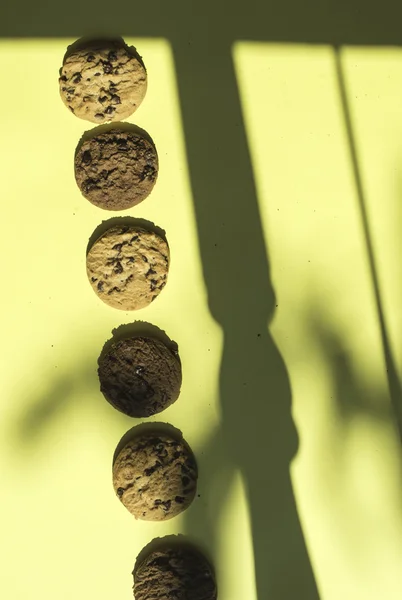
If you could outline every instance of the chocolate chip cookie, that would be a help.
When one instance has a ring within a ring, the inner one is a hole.
[[[156,148],[146,132],[132,125],[114,127],[107,131],[97,132],[98,127],[85,139],[80,143],[75,156],[75,178],[78,186],[85,198],[98,207],[107,210],[117,211],[129,209],[143,201],[151,192],[156,182],[158,171],[158,158]]]
[[[189,544],[180,546],[171,544],[171,547],[164,545],[159,549],[152,550],[138,565],[133,572],[134,580],[134,594],[135,600],[160,600],[169,598],[169,600],[217,600],[217,587],[213,570],[211,566],[203,554]]]
[[[145,95],[147,87],[147,76],[145,68],[141,59],[134,48],[128,47],[123,40],[102,40],[83,43],[69,48],[60,71],[59,84],[61,97],[65,105],[78,117],[99,124],[109,121],[123,120],[132,114],[140,105]]]
[[[196,462],[191,450],[183,438],[177,440],[169,434],[154,430],[155,433],[149,431],[128,442],[119,453],[113,465],[113,485],[117,495],[128,511],[138,519],[152,521],[162,521],[170,519],[187,509],[193,500],[196,493],[197,480],[198,476]]]
[[[118,410],[132,417],[148,417],[162,411],[176,401],[180,393],[182,377],[181,365],[177,351],[169,348],[159,340],[142,337],[132,337],[118,341],[110,346],[107,351],[99,360],[98,373],[101,391],[108,402]]]
[[[169,267],[169,248],[167,242],[156,233],[136,226],[113,226],[106,231],[92,246],[87,255],[86,265],[88,278],[93,289],[102,301],[115,308],[127,311],[144,308],[157,298],[161,291],[166,285]]]

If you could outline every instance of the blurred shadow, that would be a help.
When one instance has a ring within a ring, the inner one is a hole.
[[[394,411],[400,439],[402,442],[402,389],[391,347],[384,311],[377,269],[365,199],[363,183],[360,173],[358,156],[348,100],[347,89],[342,66],[341,52],[340,48],[335,48],[334,52],[335,60],[335,68],[341,103],[343,111],[343,115],[349,146],[349,150],[354,179],[360,215],[362,223],[365,243],[371,278],[382,344],[383,355],[385,360],[389,393]]]
[[[93,397],[95,389],[99,391],[99,396],[96,402],[96,411],[104,410],[107,414],[109,424],[112,420],[118,424],[132,422],[133,419],[118,412],[103,398],[97,373],[97,357],[91,363],[86,356],[84,362],[81,356],[71,373],[64,372],[56,375],[49,370],[45,374],[45,379],[49,381],[48,388],[36,394],[31,392],[29,403],[24,402],[22,411],[17,413],[11,434],[17,438],[23,446],[30,447],[39,441],[50,427],[59,419],[63,418],[72,405],[74,400],[87,403],[89,397]],[[100,351],[100,357],[104,354],[111,344],[128,337],[138,335],[160,340],[179,358],[177,343],[170,339],[164,331],[153,325],[144,321],[138,321],[122,325],[112,330],[112,337],[105,342],[104,346]],[[65,343],[65,346],[74,347],[75,339]],[[24,391],[22,396],[26,397],[27,393]]]
[[[23,441],[32,443],[42,434],[43,428],[45,428],[55,419],[68,408],[69,401],[74,389],[74,384],[68,376],[56,380],[55,385],[45,394],[33,401],[31,410],[24,411],[19,420],[16,430],[17,436]],[[89,383],[92,384],[92,377]],[[87,380],[86,375],[83,380]]]
[[[49,381],[47,388],[40,392],[30,394],[29,402],[26,401],[26,391],[20,395],[24,398],[23,409],[17,413],[10,434],[16,437],[20,444],[20,448],[29,450],[35,444],[40,443],[47,431],[58,421],[63,419],[76,402],[88,402],[88,398],[93,397],[94,387],[99,387],[96,376],[96,365],[91,365],[86,362],[81,366],[75,365],[73,372],[69,373],[64,372],[56,375],[50,371],[45,372],[44,380]],[[99,401],[97,405],[97,410],[107,409],[107,403],[100,394]]]
[[[353,366],[353,361],[344,339],[339,334],[331,325],[316,314],[309,316],[309,328],[312,338],[317,341],[321,355],[325,358],[325,362],[329,367],[334,388],[334,405],[339,419],[346,425],[363,415],[377,421],[390,423],[394,421],[387,391],[382,385],[373,387],[370,377],[364,380],[357,375]]]

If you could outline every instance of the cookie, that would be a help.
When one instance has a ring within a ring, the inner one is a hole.
[[[140,105],[145,95],[147,88],[147,74],[141,59],[133,48],[129,48],[123,41],[115,40],[103,40],[80,45],[68,49],[66,57],[60,70],[59,84],[62,101],[77,117],[99,124],[110,121],[118,121],[129,117]]]
[[[217,587],[213,570],[206,558],[198,550],[187,544],[181,547],[174,545],[165,547],[151,552],[139,564],[133,573],[134,579],[134,600],[160,600],[164,599],[175,600],[217,600]]]
[[[176,401],[180,393],[182,377],[181,365],[177,352],[170,349],[163,343],[156,339],[140,337],[131,337],[119,341],[111,345],[107,352],[99,360],[98,373],[101,391],[108,402],[118,410],[131,417],[148,417],[162,411]]]
[[[169,266],[169,248],[167,242],[154,232],[135,226],[114,226],[107,230],[92,246],[87,255],[87,275],[93,289],[102,301],[112,307],[127,311],[144,308],[157,298],[167,281]]]
[[[131,131],[126,128],[114,128],[92,136],[82,142],[77,150],[74,163],[75,169],[75,178],[78,186],[84,197],[97,207],[107,210],[117,211],[129,209],[143,201],[151,192],[156,182],[158,171],[158,158],[156,149],[147,134],[135,126],[131,126]]]
[[[118,497],[131,514],[138,519],[150,521],[162,521],[170,519],[187,509],[193,500],[196,492],[197,480],[197,468],[195,459],[191,450],[183,439],[176,439],[171,435],[155,431],[143,434],[128,442],[119,453],[113,465],[113,486]]]

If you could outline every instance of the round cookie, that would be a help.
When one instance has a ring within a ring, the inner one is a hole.
[[[113,40],[105,40],[80,45],[70,48],[60,70],[59,84],[60,88],[60,95],[65,105],[78,117],[99,124],[110,121],[117,121],[125,119],[135,111],[141,103],[147,90],[147,76],[145,68],[135,49],[128,47],[123,41]]]
[[[116,494],[124,505],[135,518],[150,521],[162,521],[170,519],[182,512],[190,505],[195,496],[198,476],[196,462],[191,450],[183,439],[176,439],[168,434],[157,432],[148,432],[141,435],[127,443],[117,456],[113,466],[113,484]]]
[[[121,340],[111,345],[107,352],[99,360],[98,373],[101,391],[108,402],[118,410],[131,417],[148,417],[162,411],[176,401],[180,393],[182,377],[181,365],[177,352],[170,349],[163,343],[156,339],[140,337],[134,337]]]
[[[103,302],[115,308],[127,311],[140,309],[145,307],[155,300],[165,285],[167,280],[169,265],[169,250],[167,242],[154,232],[135,226],[114,226],[107,230],[92,246],[87,255],[86,265],[88,278],[95,292]]]
[[[133,572],[134,580],[134,600],[159,600],[163,599],[176,600],[217,600],[217,588],[213,569],[207,560],[200,552],[188,545],[178,546],[173,545],[150,552],[146,558],[142,560]]]
[[[139,129],[132,126],[131,131],[126,128],[116,128],[91,136],[90,139],[84,140],[77,150],[74,163],[75,169],[75,179],[82,194],[93,204],[102,209],[117,211],[129,209],[143,201],[151,192],[156,182],[158,171],[158,158],[155,146],[148,138],[147,134]]]

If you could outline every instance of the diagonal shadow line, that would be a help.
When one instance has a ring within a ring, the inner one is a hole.
[[[391,347],[384,311],[373,245],[366,205],[364,189],[360,170],[355,136],[352,121],[341,57],[341,47],[335,46],[334,51],[336,76],[343,113],[344,121],[348,139],[349,150],[357,196],[360,215],[362,223],[366,249],[373,288],[378,319],[379,323],[383,353],[386,365],[388,389],[396,419],[399,435],[402,442],[402,389]]]

